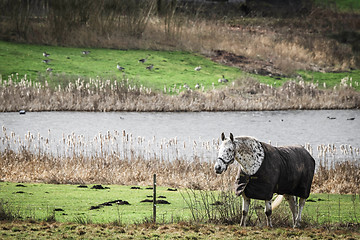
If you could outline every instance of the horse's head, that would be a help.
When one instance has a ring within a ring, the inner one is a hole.
[[[226,139],[224,133],[223,134],[222,132],[221,137],[222,142],[219,149],[218,159],[217,160],[214,168],[216,173],[220,174],[227,170],[228,166],[235,161],[235,146],[234,139],[232,133],[230,133],[230,139]]]

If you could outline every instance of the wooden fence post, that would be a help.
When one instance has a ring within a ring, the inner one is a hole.
[[[156,174],[154,174],[153,177],[153,222],[156,223]]]

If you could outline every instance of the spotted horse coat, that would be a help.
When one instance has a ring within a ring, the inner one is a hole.
[[[246,217],[250,203],[250,198],[262,200],[265,200],[265,212],[268,218],[268,225],[271,226],[271,221],[270,216],[272,212],[271,202],[274,192],[285,196],[289,203],[290,208],[293,214],[293,221],[294,227],[299,225],[301,218],[301,212],[304,206],[306,198],[309,197],[315,166],[315,162],[311,155],[303,147],[299,146],[274,147],[250,137],[234,137],[230,133],[230,139],[226,139],[222,133],[222,143],[219,149],[219,156],[215,166],[216,173],[220,174],[227,169],[228,165],[237,160],[240,164],[240,168],[236,180],[236,187],[235,191],[238,196],[243,195],[243,217],[241,224],[246,226]],[[300,197],[298,206],[296,197]]]

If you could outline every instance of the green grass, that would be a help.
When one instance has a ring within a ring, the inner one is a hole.
[[[360,222],[360,199],[358,195],[338,194],[311,194],[305,206],[304,211],[304,215],[311,216],[311,218],[317,222],[322,223],[331,223],[354,222]]]
[[[356,0],[316,0],[315,3],[321,6],[336,6],[337,9],[343,12],[360,12],[360,1]]]
[[[212,83],[216,87],[225,86],[217,81],[223,75],[231,81],[241,78],[245,73],[234,67],[225,66],[214,62],[202,56],[187,52],[177,51],[122,50],[106,49],[89,49],[23,44],[0,41],[0,73],[5,81],[10,74],[14,75],[18,73],[20,78],[26,74],[31,80],[40,80],[47,79],[50,85],[54,86],[67,84],[68,79],[77,79],[78,77],[93,78],[100,77],[104,79],[122,79],[124,75],[131,80],[149,88],[162,91],[164,87],[171,88],[176,84],[178,90],[181,85],[181,89],[186,82],[192,89],[198,83],[204,86],[205,90],[212,89]],[[321,88],[326,81],[326,86],[332,88],[336,85],[340,84],[342,78],[347,77],[352,77],[354,89],[360,90],[360,87],[355,84],[355,82],[360,82],[360,69],[342,73],[325,73],[302,71],[299,72],[306,81],[319,82]],[[247,75],[255,78],[263,83],[271,85],[280,86],[290,78],[275,79],[270,77],[251,74],[246,74]],[[49,58],[51,60],[48,65],[41,61],[46,58],[41,55],[45,51],[51,54]],[[151,72],[145,68],[150,64],[154,64],[154,68]],[[118,62],[120,66],[126,69],[122,72],[116,68]],[[82,50],[89,50],[92,52],[88,55],[83,55]],[[144,64],[138,62],[138,59],[148,58]],[[199,71],[195,71],[194,68],[200,65],[203,68]],[[49,67],[54,71],[50,74],[45,70]]]
[[[163,90],[165,84],[167,87],[182,86],[186,83],[192,88],[198,83],[203,85],[207,89],[211,88],[212,84],[219,85],[218,80],[223,75],[230,80],[238,79],[243,73],[237,68],[220,65],[200,56],[186,52],[176,51],[158,51],[136,50],[93,49],[71,48],[11,43],[0,41],[0,73],[6,80],[8,75],[17,73],[21,76],[27,75],[34,80],[40,75],[49,75],[45,70],[49,67],[53,69],[53,75],[62,74],[74,77],[89,77],[94,78],[98,76],[102,78],[118,79],[122,79],[124,74],[128,78],[153,89]],[[50,63],[46,64],[41,61],[45,58],[41,55],[45,51],[50,54]],[[116,67],[118,62],[120,66],[125,68],[124,72],[120,72]],[[82,50],[89,50],[92,52],[86,56],[82,54]],[[143,64],[137,60],[148,57],[147,61]],[[152,71],[146,69],[151,63],[155,66]],[[202,67],[201,71],[195,71],[194,68],[200,65]]]
[[[77,185],[65,185],[43,184],[28,183],[24,184],[27,187],[16,187],[17,183],[3,182],[0,185],[0,199],[4,205],[20,211],[21,216],[37,220],[43,220],[50,216],[55,208],[60,208],[65,211],[55,211],[55,221],[65,222],[108,223],[114,222],[127,223],[139,223],[152,218],[152,203],[141,203],[148,195],[152,195],[152,191],[142,187],[138,190],[134,190],[127,186],[112,185],[108,186],[110,189],[99,190],[89,189],[93,185],[88,185],[89,188],[78,188]],[[304,216],[319,223],[360,222],[360,201],[359,196],[332,194],[311,194],[304,211]],[[181,194],[188,196],[183,190],[173,192],[167,191],[167,187],[157,187],[157,196],[165,196],[167,201],[172,204],[157,204],[157,218],[159,222],[170,222],[180,220],[191,220],[191,213]],[[127,201],[132,205],[121,205],[105,206],[99,209],[93,210],[89,207],[113,200],[123,200]],[[259,201],[256,204],[263,206],[263,201]],[[290,212],[287,207],[285,211]],[[281,204],[285,206],[286,202]],[[20,191],[24,193],[17,193]]]
[[[52,214],[54,209],[60,208],[65,211],[56,211],[55,216],[56,220],[62,222],[75,222],[80,221],[96,223],[120,222],[131,223],[142,222],[146,218],[152,219],[152,203],[140,203],[143,199],[150,199],[146,196],[152,195],[153,190],[149,190],[142,187],[138,190],[130,189],[130,186],[124,186],[112,185],[103,187],[108,187],[111,189],[90,189],[94,185],[89,185],[88,188],[79,188],[75,185],[34,184],[23,184],[27,187],[16,187],[16,183],[0,183],[0,198],[11,206],[21,210],[22,216],[38,220],[42,220]],[[160,186],[157,190],[157,196],[165,196],[167,201],[172,204],[158,204],[157,209],[157,216],[159,220],[163,220],[170,221],[175,215],[179,217],[184,217],[186,206],[179,192],[166,191],[168,189]],[[121,205],[105,206],[98,209],[90,210],[90,207],[114,200],[120,200],[127,201],[132,205]]]
[[[324,83],[326,84],[326,88],[333,88],[336,86],[338,87],[341,82],[342,79],[347,78],[348,78],[347,85],[349,86],[350,82],[352,82],[352,87],[358,91],[360,90],[360,70],[354,70],[349,72],[329,73],[313,72],[305,71],[299,71],[299,74],[303,77],[305,81],[311,81],[315,83],[318,82],[320,88],[324,88]],[[352,79],[352,81],[349,80]]]

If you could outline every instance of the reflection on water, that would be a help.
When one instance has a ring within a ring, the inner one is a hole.
[[[58,155],[65,155],[77,153],[96,155],[107,154],[115,152],[122,158],[129,155],[163,159],[183,158],[190,159],[196,157],[206,160],[216,158],[218,141],[222,131],[228,135],[231,131],[235,136],[242,135],[252,136],[263,142],[270,142],[274,145],[310,144],[313,148],[314,155],[318,154],[317,146],[322,144],[334,146],[340,152],[340,146],[346,150],[351,144],[351,149],[360,148],[360,110],[324,110],[322,111],[286,111],[240,112],[209,112],[187,113],[147,113],[125,112],[98,113],[90,112],[43,112],[35,113],[29,112],[24,115],[17,113],[0,113],[0,124],[5,127],[8,138],[13,137],[11,143],[4,141],[4,132],[1,133],[2,143],[1,150],[9,144],[13,148],[26,143],[35,151],[48,151]]]

